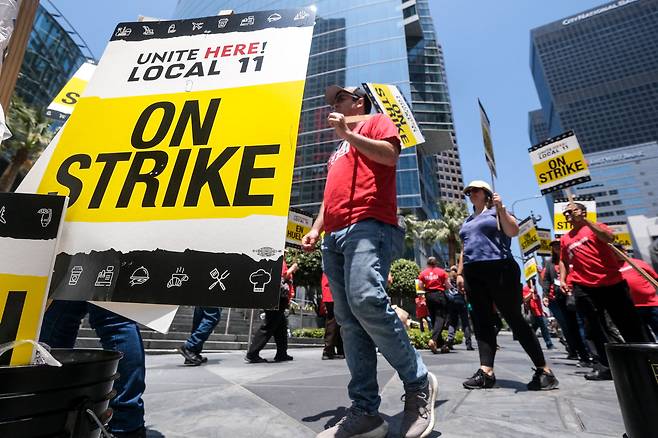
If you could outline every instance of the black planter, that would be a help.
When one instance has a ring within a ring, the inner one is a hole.
[[[606,344],[606,350],[627,434],[628,438],[654,438],[658,436],[658,344],[653,343],[645,344]]]

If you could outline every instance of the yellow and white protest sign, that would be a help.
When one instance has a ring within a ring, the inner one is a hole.
[[[73,76],[61,90],[50,104],[46,110],[46,115],[54,119],[63,121],[67,119],[73,111],[74,107],[84,91],[96,68],[96,65],[90,62],[85,62],[79,68]]]
[[[540,245],[537,250],[537,254],[541,256],[552,256],[551,246],[550,244],[552,240],[551,231],[548,229],[537,228],[537,232],[539,239]]]
[[[633,246],[629,229],[627,223],[623,222],[621,223],[613,223],[607,224],[612,231],[615,237],[615,242],[623,246],[626,251],[633,251]]]
[[[66,198],[61,196],[37,195],[9,193],[0,193],[0,345],[23,340],[38,341],[47,295],[50,278],[54,262],[58,236],[61,232],[61,225],[66,202]],[[25,365],[30,363],[33,355],[33,345],[23,344],[0,356],[0,365]]]
[[[310,231],[313,223],[313,216],[310,214],[295,208],[290,208],[286,235],[286,246],[294,248],[301,249],[301,243],[303,236]]]
[[[548,140],[529,148],[530,157],[539,187],[542,194],[549,193],[591,180],[588,166],[576,137],[572,130]]]
[[[569,203],[569,200],[560,198],[554,200],[554,232],[557,237],[567,233],[573,228],[569,222],[567,221],[563,211]],[[587,219],[595,223],[597,219],[596,208],[596,202],[592,197],[574,196],[574,202],[582,204],[587,209]]]
[[[480,112],[481,129],[482,131],[485,154],[485,158],[490,171],[494,177],[497,177],[493,145],[491,135],[491,131],[490,122],[485,110],[482,104],[478,98],[478,104]]]
[[[371,83],[362,83],[363,86],[375,108],[379,112],[387,115],[396,124],[401,141],[401,146],[403,149],[424,143],[425,139],[414,117],[410,107],[399,89],[394,85]]]
[[[530,254],[539,248],[540,244],[539,237],[533,220],[530,216],[522,221],[519,225],[519,233],[518,237],[521,250],[522,254],[526,256]]]
[[[536,261],[536,260],[534,256],[524,262],[524,275],[525,281],[527,281],[538,275],[538,267]]]
[[[71,199],[55,271],[56,282],[51,289],[54,298],[114,302],[272,308],[278,304],[280,276],[301,104],[315,17],[312,9],[266,11],[174,21],[119,23],[95,72],[44,165],[36,164],[41,173],[33,175],[21,189],[69,194]],[[75,285],[69,280],[82,268]]]

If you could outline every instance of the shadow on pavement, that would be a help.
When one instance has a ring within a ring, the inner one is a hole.
[[[496,379],[496,385],[497,387],[509,389],[513,389],[517,392],[528,392],[527,384],[523,382],[515,381],[504,379]]]
[[[332,427],[338,423],[343,417],[347,415],[348,408],[341,406],[333,410],[329,410],[319,413],[315,415],[302,418],[301,421],[306,422],[315,422],[327,417],[329,418],[323,427],[325,429]]]

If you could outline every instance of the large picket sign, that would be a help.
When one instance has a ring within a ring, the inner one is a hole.
[[[560,135],[547,140],[528,149],[536,177],[542,194],[549,193],[591,180],[587,164],[579,144],[573,131],[569,131]]]
[[[554,232],[557,237],[567,233],[573,228],[563,213],[564,208],[569,204],[569,199],[558,198],[554,200]],[[586,196],[574,196],[574,202],[583,204],[587,210],[587,219],[595,223],[597,219],[596,208],[596,203],[594,198]]]
[[[628,224],[624,222],[616,222],[607,224],[611,229],[615,237],[615,242],[623,246],[626,251],[633,251],[633,246],[629,229]]]
[[[6,193],[0,193],[0,345],[19,340],[38,340],[47,295],[49,276],[53,267],[58,236],[61,232],[61,224],[66,201],[66,197],[58,196]],[[25,344],[0,356],[0,365],[24,365],[31,362],[33,345]]]
[[[483,106],[478,98],[478,105],[480,113],[481,130],[482,130],[485,158],[487,164],[491,173],[494,177],[498,177],[497,176],[494,151],[492,139],[491,134],[491,128],[489,119]]]
[[[524,256],[526,256],[532,253],[540,247],[540,243],[539,236],[532,217],[528,217],[519,223],[519,233],[518,237],[521,251]]]
[[[63,121],[68,119],[80,97],[84,91],[96,68],[96,65],[90,62],[85,62],[79,68],[73,76],[60,91],[47,108],[46,115],[54,119]]]
[[[277,306],[298,125],[314,22],[313,10],[302,8],[173,21],[124,23],[117,26],[94,75],[64,128],[48,151],[49,162],[35,166],[41,173],[37,191],[69,194],[71,200],[50,291],[56,299],[270,308]]]
[[[534,256],[532,256],[532,257],[525,261],[524,264],[524,277],[525,281],[526,281],[530,280],[538,275],[538,268],[536,260]]]
[[[537,233],[539,238],[540,244],[539,248],[537,250],[537,255],[544,256],[552,256],[551,246],[550,244],[552,240],[551,236],[551,232],[549,229],[537,228]]]
[[[395,123],[398,129],[403,149],[424,143],[425,139],[414,117],[411,109],[400,90],[395,85],[371,83],[362,83],[363,86],[375,108],[379,112],[388,115],[391,120]]]
[[[302,237],[310,231],[313,223],[313,215],[296,208],[290,208],[288,218],[288,222],[286,234],[286,247],[301,249]]]

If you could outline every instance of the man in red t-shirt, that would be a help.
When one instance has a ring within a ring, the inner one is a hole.
[[[432,333],[432,338],[428,341],[428,345],[434,354],[439,352],[444,353],[450,353],[450,348],[444,341],[442,335],[443,330],[448,318],[448,302],[446,292],[450,287],[449,277],[445,270],[437,267],[437,262],[435,257],[429,257],[427,261],[427,267],[419,274],[418,279],[422,288],[425,292],[425,296],[429,313],[433,324]]]
[[[535,332],[539,328],[548,350],[555,349],[547,326],[541,301],[536,290],[536,284],[533,278],[532,280],[527,281],[522,290],[522,296],[524,305],[531,315],[531,326]]]
[[[600,363],[593,372],[584,376],[589,380],[612,380],[604,345],[607,340],[600,322],[604,319],[603,311],[607,311],[613,322],[620,331],[626,342],[648,342],[649,338],[636,312],[629,294],[628,287],[619,270],[621,264],[609,244],[613,242],[614,236],[611,230],[606,225],[589,221],[586,216],[586,208],[583,204],[571,202],[564,208],[564,216],[574,228],[561,237],[560,279],[561,289],[568,294],[574,293],[578,312],[583,316],[586,328],[596,348]]]
[[[356,87],[334,86],[327,87],[325,98],[334,111],[328,115],[328,123],[342,142],[329,160],[324,197],[318,216],[310,231],[302,238],[304,250],[313,250],[321,232],[325,232],[322,244],[323,267],[329,281],[334,301],[334,309],[337,321],[341,326],[346,361],[352,377],[347,389],[352,402],[349,414],[339,424],[320,433],[319,438],[362,436],[383,437],[387,436],[388,424],[379,414],[380,399],[377,378],[377,348],[400,376],[405,388],[405,404],[401,435],[405,437],[427,436],[434,427],[434,405],[438,384],[434,375],[429,373],[420,356],[410,343],[405,328],[390,305],[386,291],[386,281],[392,260],[394,235],[397,231],[396,182],[396,166],[400,150],[398,127],[384,114],[368,115],[371,104],[364,91]]]
[[[628,284],[631,296],[637,312],[645,323],[653,332],[654,338],[658,341],[658,297],[656,289],[651,283],[628,263],[624,260],[624,264],[619,270]],[[658,274],[644,260],[631,258],[635,265],[641,268],[649,275],[658,281]],[[616,245],[620,250],[625,252],[621,245]]]

